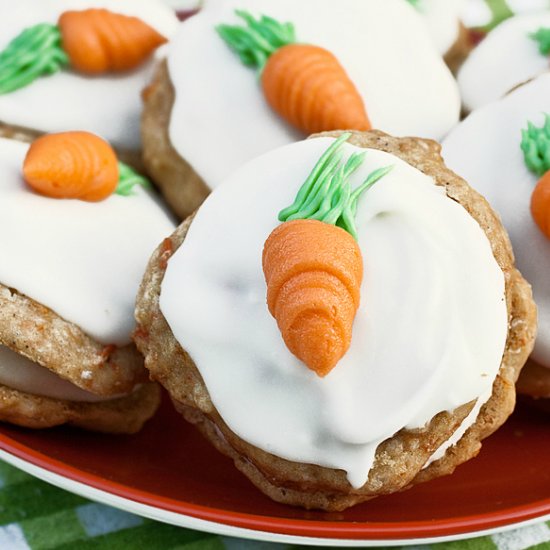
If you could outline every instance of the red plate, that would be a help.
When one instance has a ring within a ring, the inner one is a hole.
[[[508,423],[485,443],[479,456],[461,467],[452,475],[416,487],[404,493],[379,498],[341,513],[310,512],[273,502],[258,491],[233,466],[232,462],[216,452],[194,429],[179,417],[166,398],[159,413],[137,436],[109,436],[89,433],[65,427],[42,431],[27,430],[5,424],[0,427],[0,448],[31,465],[138,504],[150,506],[163,513],[170,512],[219,524],[260,531],[257,538],[265,538],[266,533],[345,540],[357,539],[373,541],[433,539],[489,530],[550,515],[550,417],[525,405],[519,407]]]

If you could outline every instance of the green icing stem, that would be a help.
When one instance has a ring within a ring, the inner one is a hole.
[[[509,6],[506,0],[485,0],[488,7],[491,12],[491,20],[488,24],[478,29],[484,32],[489,32],[505,20],[515,15],[511,8]]]
[[[263,15],[257,20],[248,12],[236,9],[235,14],[246,22],[246,26],[236,25],[217,25],[216,30],[220,36],[239,57],[244,65],[256,68],[261,72],[270,55],[283,46],[297,42],[293,23],[281,23],[270,17]]]
[[[527,122],[527,129],[522,129],[522,140],[520,145],[524,155],[524,160],[527,168],[540,177],[550,169],[550,115],[545,114],[545,121],[542,127],[538,128],[531,122]]]
[[[119,169],[119,181],[115,193],[124,196],[129,196],[134,194],[133,189],[136,185],[140,185],[146,188],[150,188],[151,185],[148,179],[140,175],[127,165],[119,161],[118,163]]]
[[[357,231],[355,221],[358,201],[361,195],[390,171],[394,166],[384,167],[373,171],[361,185],[352,191],[350,177],[364,161],[366,152],[354,152],[344,164],[342,149],[343,145],[352,134],[345,133],[332,143],[330,147],[324,152],[299,190],[294,203],[280,212],[278,218],[282,222],[300,219],[312,219],[340,227],[348,232],[357,240]]]
[[[422,0],[408,0],[409,3],[415,8],[420,10],[421,6],[420,5]]]
[[[68,56],[61,47],[61,35],[58,27],[50,24],[38,24],[23,31],[14,39],[7,46],[0,54],[0,94],[5,94],[26,86],[42,75],[52,74],[59,71],[65,65],[69,64]]]
[[[537,42],[539,51],[542,55],[546,55],[550,54],[550,27],[541,27],[536,32],[528,34],[530,35],[528,36]]]

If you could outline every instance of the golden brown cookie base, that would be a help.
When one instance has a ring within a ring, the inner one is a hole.
[[[106,346],[95,341],[91,338],[76,325],[61,318],[55,312],[11,288],[0,285],[0,343],[34,362],[45,367],[84,390],[103,396],[107,396],[130,393],[136,385],[148,380],[148,374],[143,365],[143,358],[132,343],[122,347]]]
[[[176,151],[171,144],[168,131],[175,94],[173,86],[170,80],[166,61],[162,61],[158,66],[152,82],[143,92],[144,108],[142,115],[142,126],[143,160],[147,172],[158,186],[165,198],[167,203],[179,218],[184,219],[197,209],[211,191],[202,179],[195,171]]]
[[[225,424],[212,403],[201,376],[192,360],[175,339],[158,306],[160,287],[169,258],[182,243],[193,218],[188,219],[157,250],[151,259],[138,295],[136,313],[138,328],[135,334],[136,343],[145,356],[145,363],[153,378],[166,387],[180,412],[199,429],[219,450],[232,458],[237,466],[251,481],[272,498],[280,502],[331,511],[337,511],[382,494],[388,494],[453,471],[455,467],[478,453],[481,440],[503,423],[513,409],[515,401],[515,381],[533,346],[536,324],[536,313],[529,286],[514,267],[512,250],[506,233],[496,215],[483,198],[442,164],[439,145],[432,141],[409,138],[393,138],[377,131],[362,133],[355,132],[349,141],[355,145],[378,149],[394,154],[434,178],[436,184],[445,187],[448,196],[461,204],[478,222],[490,240],[494,255],[505,276],[507,305],[509,316],[509,331],[501,367],[493,387],[493,395],[482,409],[477,420],[457,445],[448,451],[442,459],[421,470],[430,456],[454,432],[471,408],[470,403],[452,412],[438,414],[425,429],[411,431],[403,430],[380,445],[366,484],[357,491],[350,486],[344,471],[284,460],[252,446],[235,435]]]
[[[517,383],[517,387],[518,393],[539,399],[539,398],[550,399],[550,369],[537,364],[534,360],[530,359],[522,370],[522,371]]]
[[[49,398],[25,393],[0,384],[0,420],[25,427],[34,428],[47,428],[67,424],[94,431],[109,433],[119,433],[132,434],[140,430],[144,423],[153,416],[160,403],[160,389],[157,384],[147,383],[139,387],[128,396],[106,401],[92,403],[67,401]]]
[[[30,143],[45,133],[35,130],[6,124],[0,121],[0,137],[12,139],[26,143]],[[138,150],[123,149],[115,148],[117,156],[121,161],[128,164],[137,170],[143,173],[144,171],[144,167],[141,156],[141,152]],[[81,130],[78,128],[74,128],[74,130]]]

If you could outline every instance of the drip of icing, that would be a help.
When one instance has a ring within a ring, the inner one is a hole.
[[[378,444],[404,427],[421,427],[440,411],[451,410],[488,392],[500,366],[507,330],[507,315],[504,297],[504,277],[493,257],[489,242],[477,223],[428,177],[392,155],[369,149],[364,162],[351,179],[354,188],[378,167],[396,166],[359,201],[356,218],[365,274],[361,288],[361,301],[354,324],[352,345],[335,369],[321,380],[288,351],[265,303],[265,286],[261,264],[263,242],[277,224],[276,213],[292,201],[298,187],[333,139],[323,138],[288,145],[250,162],[228,179],[206,200],[194,219],[186,239],[169,262],[160,297],[160,307],[178,341],[189,352],[202,375],[215,405],[229,427],[245,440],[282,458],[346,470],[350,483],[357,488],[366,481]],[[364,150],[345,144],[345,155]]]
[[[13,288],[48,307],[67,320],[75,323],[91,336],[104,344],[127,344],[134,326],[133,313],[135,297],[151,251],[174,227],[172,220],[156,198],[141,186],[134,187],[132,196],[126,197],[114,194],[100,203],[90,203],[74,199],[61,200],[44,197],[30,191],[22,179],[21,168],[29,145],[0,138],[0,232],[10,237],[0,240],[0,283]]]
[[[550,11],[516,16],[499,25],[473,50],[460,69],[458,76],[458,82],[465,107],[469,110],[473,110],[498,99],[515,87],[548,70],[548,58],[539,52],[537,43],[529,35],[542,27],[550,27]]]
[[[216,25],[235,22],[234,9],[248,10],[255,15],[262,14],[295,24],[300,41],[324,47],[336,56],[362,97],[373,127],[395,134],[440,138],[458,121],[460,100],[455,81],[434,48],[421,17],[404,0],[361,0],[299,0],[208,0],[200,13],[184,22],[169,48],[168,61],[170,76],[176,91],[169,130],[171,142],[180,155],[187,160],[212,189],[240,165],[260,154],[304,137],[272,112],[266,101],[253,71],[242,64],[215,32]],[[216,162],[212,162],[211,149],[216,149]]]
[[[492,394],[492,387],[482,395],[478,399],[470,412],[462,422],[458,429],[454,432],[450,438],[446,441],[437,449],[424,466],[424,469],[434,462],[444,457],[447,450],[457,444],[470,427],[474,424],[484,404],[488,401]]]
[[[550,242],[537,227],[530,214],[530,199],[538,178],[525,167],[520,145],[526,121],[530,120],[537,126],[542,126],[545,121],[544,112],[548,111],[550,91],[550,74],[545,74],[516,90],[501,100],[492,103],[470,114],[443,142],[443,155],[448,166],[463,177],[485,197],[499,213],[511,239],[518,268],[532,285],[534,298],[538,308],[538,333],[532,357],[542,365],[550,367],[550,270]]]
[[[91,131],[100,135],[117,147],[137,149],[140,143],[139,119],[142,108],[140,93],[150,80],[154,63],[150,60],[138,69],[126,74],[88,77],[66,70],[49,77],[38,78],[31,86],[0,96],[0,119],[3,123],[50,132],[55,132],[78,129]],[[21,0],[15,4],[9,0],[0,0],[0,50],[4,49],[11,40],[25,28],[40,23],[56,23],[62,11],[92,8],[105,8],[121,14],[139,17],[164,36],[171,37],[179,24],[174,12],[157,0],[40,0]]]
[[[84,402],[100,402],[114,399],[121,396],[102,397],[86,391],[67,381],[46,368],[35,363],[4,346],[0,345],[0,384],[27,393],[55,399]]]

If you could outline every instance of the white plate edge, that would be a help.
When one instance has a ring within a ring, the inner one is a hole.
[[[81,496],[146,518],[176,526],[219,535],[268,542],[305,545],[349,547],[404,546],[455,541],[484,536],[520,528],[550,520],[550,514],[519,522],[489,529],[439,537],[407,539],[354,539],[316,538],[254,530],[218,523],[164,510],[156,507],[144,504],[98,489],[35,465],[0,448],[0,458],[10,464],[33,476],[58,487]]]

